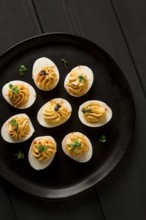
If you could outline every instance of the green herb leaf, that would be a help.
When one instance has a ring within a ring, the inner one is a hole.
[[[14,127],[17,132],[18,129],[18,124],[16,120],[17,119],[12,119],[10,122],[10,124]]]
[[[19,70],[20,77],[21,76],[22,76],[29,70],[24,66],[26,65],[20,65]]]
[[[21,151],[17,151],[19,152],[13,156],[16,156],[17,160],[24,159],[25,156],[24,153],[21,152]]]
[[[9,88],[11,89],[13,94],[18,94],[19,93],[19,89],[18,86],[13,86],[13,84],[9,84]]]
[[[63,63],[66,68],[68,68],[69,64],[68,61],[63,58],[61,58],[61,62]]]
[[[78,76],[79,82],[83,82],[81,81],[85,80],[84,76],[82,75],[80,75]]]
[[[9,84],[9,88],[12,89],[13,87],[13,85],[11,84]]]
[[[12,93],[14,94],[18,94],[19,92],[19,88],[16,86],[12,88]]]
[[[102,135],[99,139],[99,142],[104,143],[107,141],[106,135]]]
[[[93,111],[89,108],[90,109],[83,108],[82,111],[84,113],[91,113]]]
[[[81,143],[77,140],[76,139],[70,144],[69,145],[69,146],[74,147],[80,147],[81,145]]]
[[[47,151],[48,147],[49,146],[44,146],[40,144],[39,145],[38,143],[37,148],[39,152],[43,152]]]

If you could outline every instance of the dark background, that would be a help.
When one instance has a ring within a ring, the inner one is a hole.
[[[70,0],[33,0],[27,1],[19,0],[0,0],[0,55],[10,47],[24,39],[43,33],[56,32],[64,32],[74,34],[88,38],[99,45],[110,54],[120,67],[124,73],[128,81],[133,94],[136,111],[136,118],[133,138],[130,144],[130,149],[127,153],[124,159],[110,177],[104,181],[101,185],[85,193],[64,201],[50,201],[37,199],[29,196],[14,188],[2,178],[0,178],[0,211],[1,219],[20,220],[57,219],[77,219],[84,218],[84,220],[98,219],[101,220],[142,220],[146,218],[145,199],[146,201],[146,177],[145,166],[146,156],[145,135],[146,125],[145,120],[146,104],[145,100],[146,90],[146,66],[145,62],[146,52],[146,2],[137,0]]]

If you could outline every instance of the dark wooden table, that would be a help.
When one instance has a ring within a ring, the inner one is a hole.
[[[133,138],[130,144],[130,150],[126,157],[112,174],[103,184],[83,194],[64,201],[50,201],[33,198],[16,189],[1,177],[0,180],[0,219],[9,220],[15,220],[66,219],[80,219],[89,220],[93,219],[104,220],[142,220],[146,219],[146,147],[145,143],[146,135],[146,74],[146,0],[62,0],[32,0],[28,1],[20,0],[0,0],[0,54],[3,54],[8,48],[21,41],[27,38],[44,33],[57,32],[62,32],[74,34],[87,38],[99,45],[110,54],[120,67],[124,73],[128,81],[132,91],[134,99],[136,112],[136,118]]]

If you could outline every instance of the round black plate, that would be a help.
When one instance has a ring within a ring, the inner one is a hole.
[[[130,141],[132,133],[134,121],[134,107],[131,92],[128,84],[122,72],[109,55],[96,45],[88,40],[76,36],[60,33],[48,34],[35,37],[22,42],[16,45],[2,55],[0,61],[1,87],[10,80],[23,80],[29,83],[36,89],[37,97],[35,104],[27,110],[18,110],[9,105],[0,94],[1,111],[0,118],[0,127],[12,115],[20,113],[26,113],[30,117],[35,128],[35,134],[28,140],[20,144],[10,144],[6,142],[0,136],[0,174],[6,179],[20,189],[28,193],[39,197],[52,199],[65,198],[78,194],[92,187],[102,181],[116,166],[124,155]],[[72,106],[73,110],[71,117],[67,122],[60,126],[49,129],[41,127],[38,123],[36,117],[37,113],[41,106],[51,99],[56,97],[64,98],[68,100]],[[27,156],[29,147],[33,139],[41,135],[52,135],[56,140],[58,148],[55,158],[49,167],[41,171],[37,171],[30,167]],[[103,101],[109,105],[113,112],[112,120],[105,126],[98,128],[91,128],[87,127],[80,122],[77,114],[79,105],[85,101],[95,99]],[[88,162],[83,164],[74,161],[65,155],[62,150],[61,145],[62,140],[66,134],[74,131],[79,131],[88,136],[92,143],[93,147],[93,158]],[[32,79],[32,67],[35,60],[41,57],[47,57],[57,64],[60,74],[60,82],[54,90],[47,92],[43,92],[36,88]],[[71,97],[65,90],[63,84],[67,73],[74,67],[80,65],[85,65],[91,68],[94,73],[94,82],[90,91],[84,96],[79,98]],[[28,68],[28,72],[23,76],[19,76],[19,67],[22,63]],[[22,160],[17,160],[15,155],[19,150],[25,153],[25,158]],[[104,134],[107,138],[106,143],[99,143],[99,137]],[[61,57],[65,59],[70,63],[67,69],[61,61]]]

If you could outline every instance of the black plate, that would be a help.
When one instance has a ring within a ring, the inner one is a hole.
[[[37,95],[37,100],[33,106],[26,110],[18,110],[6,103],[1,94],[0,95],[1,110],[0,127],[11,116],[22,112],[29,115],[35,128],[35,134],[28,140],[20,144],[8,144],[0,136],[0,174],[6,179],[20,189],[28,193],[39,197],[52,199],[65,198],[78,194],[88,189],[101,182],[117,165],[123,156],[131,139],[134,121],[134,107],[131,92],[128,84],[122,72],[109,55],[96,45],[88,40],[75,36],[66,34],[57,33],[53,34],[47,34],[35,37],[22,42],[13,47],[2,56],[0,60],[1,87],[10,80],[23,80],[31,84],[36,89]],[[37,122],[36,115],[41,106],[49,100],[57,97],[61,97],[66,99],[71,103],[73,110],[71,117],[66,123],[58,127],[49,129],[41,127]],[[51,135],[57,140],[58,150],[54,160],[49,167],[42,171],[36,171],[30,167],[27,156],[29,147],[33,139],[41,135]],[[98,128],[91,128],[87,127],[80,122],[77,114],[79,105],[85,101],[95,99],[103,101],[109,105],[113,112],[112,120],[105,126]],[[73,131],[79,131],[87,135],[93,145],[93,157],[89,162],[82,164],[74,161],[66,156],[63,152],[61,146],[61,142],[65,135]],[[53,90],[49,92],[43,92],[36,88],[32,79],[32,67],[35,60],[41,57],[47,57],[56,63],[60,73],[60,80],[58,86]],[[64,90],[63,83],[66,75],[72,68],[79,65],[86,65],[92,69],[94,73],[94,82],[90,91],[85,96],[78,98],[72,97]],[[20,76],[18,69],[21,64],[25,64],[29,71],[24,76]],[[24,160],[16,160],[15,154],[19,151],[20,150],[26,154]],[[107,142],[103,144],[99,142],[99,137],[104,134],[107,136]],[[69,66],[67,69],[61,62],[61,58],[67,59]]]

